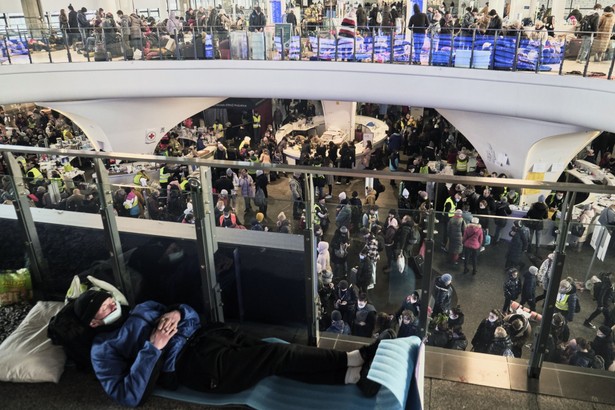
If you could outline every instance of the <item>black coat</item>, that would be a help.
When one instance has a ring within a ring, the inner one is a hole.
[[[494,334],[496,328],[501,325],[502,321],[497,319],[495,322],[491,322],[490,323],[488,319],[484,319],[479,325],[475,334],[471,342],[473,346],[473,352],[487,353],[488,350],[493,340]]]
[[[606,337],[600,337],[596,336],[591,345],[596,355],[600,355],[604,360],[606,370],[613,362],[613,341],[610,335]]]
[[[524,275],[523,285],[522,292],[522,299],[533,302],[535,298],[536,280],[536,276],[532,274],[527,270]]]

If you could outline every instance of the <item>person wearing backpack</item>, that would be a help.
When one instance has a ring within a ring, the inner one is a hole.
[[[331,250],[330,254],[333,277],[337,280],[347,277],[348,267],[347,269],[348,250],[350,246],[350,242],[348,230],[344,225],[336,230],[331,241]]]
[[[599,277],[600,278],[600,282],[595,283],[593,290],[594,298],[597,303],[597,307],[583,323],[584,326],[592,329],[596,329],[596,327],[591,321],[601,313],[604,315],[604,324],[611,327],[614,323],[610,313],[611,308],[613,307],[614,297],[615,295],[613,281],[612,282],[613,273],[601,273]]]
[[[583,40],[576,60],[577,63],[583,63],[589,57],[594,36],[598,29],[599,18],[602,11],[602,6],[597,3],[593,8],[593,10],[583,17],[579,25],[579,37]]]

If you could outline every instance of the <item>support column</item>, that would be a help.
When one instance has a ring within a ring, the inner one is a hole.
[[[505,1],[503,0],[489,0],[489,10],[495,9],[498,14],[499,17],[503,19],[505,7]]]
[[[41,30],[45,28],[45,23],[43,20],[43,14],[44,12],[41,5],[40,0],[21,0],[22,8],[23,15],[26,22],[26,27],[20,27],[20,29],[28,29],[28,37],[32,36],[35,38],[42,38],[42,32]]]
[[[158,142],[166,132],[187,118],[220,102],[225,98],[181,98],[135,98],[79,101],[53,102],[37,102],[38,105],[51,108],[63,114],[77,124],[84,132],[96,150],[143,154],[152,154]]]
[[[13,203],[16,213],[18,222],[22,230],[29,260],[29,269],[31,273],[33,292],[34,300],[47,300],[46,287],[43,277],[49,273],[47,260],[44,256],[36,228],[33,220],[29,202],[26,195],[26,182],[19,165],[13,154],[9,152],[5,152],[4,157],[7,164],[9,173],[16,197]]]
[[[224,322],[224,316],[220,285],[217,280],[214,255],[218,248],[216,233],[214,210],[211,181],[211,168],[202,166],[201,165],[199,179],[189,179],[191,188],[194,211],[197,242],[197,250],[199,261],[199,267],[201,275],[201,285],[206,317],[207,321]]]
[[[551,0],[551,15],[555,17],[554,24],[556,32],[563,29],[562,28],[565,21],[565,17],[567,16],[566,9],[566,0]]]
[[[527,0],[510,0],[510,9],[509,20],[517,20],[521,21],[524,18],[529,16],[529,9],[530,8],[526,9],[527,4]]]
[[[120,237],[118,232],[113,203],[112,193],[110,189],[111,185],[107,171],[101,158],[93,158],[99,189],[101,204],[100,212],[104,230],[106,246],[112,261],[112,268],[115,282],[120,288],[126,297],[130,305],[133,306],[136,300],[132,283],[132,279],[126,269]]]

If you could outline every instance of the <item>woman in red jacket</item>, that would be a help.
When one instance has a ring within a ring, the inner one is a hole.
[[[479,251],[483,242],[483,231],[478,218],[473,217],[471,223],[466,228],[463,234],[464,260],[464,269],[463,274],[468,273],[468,260],[471,258],[473,270],[471,275],[475,275],[477,272],[477,262]]]

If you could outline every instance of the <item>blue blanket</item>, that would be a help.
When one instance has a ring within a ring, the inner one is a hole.
[[[325,403],[327,408],[366,410],[373,409],[401,410],[407,408],[422,409],[423,374],[422,369],[422,346],[419,337],[414,337],[384,340],[380,344],[369,372],[368,377],[384,386],[374,398],[365,398],[356,385],[313,385],[275,376],[264,379],[255,386],[239,393],[230,395],[210,394],[196,391],[183,387],[174,391],[159,389],[155,390],[154,394],[161,397],[199,404],[214,405],[246,405],[258,410],[276,410],[303,409],[310,410],[321,408]]]

